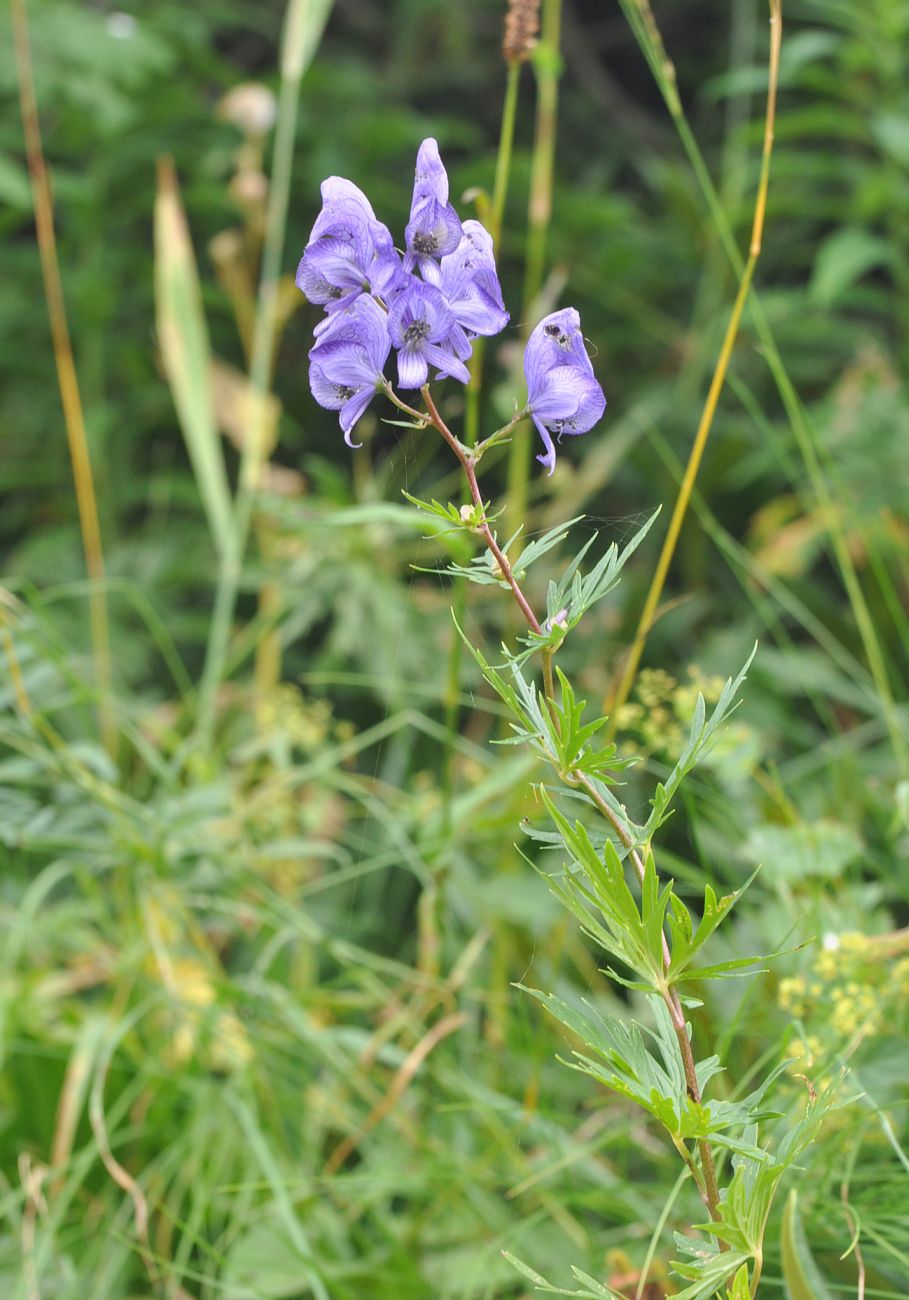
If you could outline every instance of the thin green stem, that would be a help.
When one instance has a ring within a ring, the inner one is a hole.
[[[834,508],[824,472],[821,449],[812,426],[789,377],[761,301],[756,291],[749,299],[749,314],[778,390],[826,524],[833,552],[881,703],[890,741],[903,776],[909,773],[909,747],[903,735],[878,638],[844,534],[839,511]],[[684,113],[675,84],[675,74],[645,0],[620,0],[621,6],[639,42],[663,97],[733,270],[741,278],[746,272],[746,263],[739,251],[727,216],[700,149]]]
[[[508,66],[505,96],[502,115],[491,211],[491,233],[497,254],[500,250],[502,226],[510,176],[520,79],[521,62],[514,60]]]
[[[428,385],[425,385],[421,390],[431,422],[442,435],[459,460],[466,476],[472,500],[482,511],[484,504],[477,480],[474,463],[466,448],[450,431],[437,410]],[[484,521],[478,528],[495,560],[503,579],[511,588],[515,599],[531,630],[538,635],[542,635],[542,628],[522,591],[505,554],[499,545],[488,523]]]
[[[532,57],[537,86],[537,108],[529,197],[527,251],[522,310],[526,336],[530,330],[534,307],[542,287],[551,214],[558,108],[558,85],[560,74],[561,0],[543,0],[541,39]],[[528,437],[516,438],[510,447],[507,476],[506,517],[513,529],[526,519],[533,442]]]
[[[770,0],[771,24],[767,101],[760,175],[754,210],[749,253],[744,267],[687,465],[654,574],[651,581],[632,644],[626,657],[622,673],[610,703],[609,735],[614,735],[617,717],[631,690],[647,637],[653,624],[670,565],[674,555],[709,435],[712,428],[757,262],[760,255],[769,183],[770,163],[773,145],[781,37],[781,0]]]
[[[300,83],[329,8],[324,3],[314,19],[305,0],[289,0],[282,44],[281,73],[274,146],[250,368],[250,414],[242,448],[239,482],[234,505],[233,546],[220,565],[205,662],[200,687],[196,737],[204,750],[210,747],[216,709],[216,695],[223,676],[253,511],[265,450],[266,414],[277,330],[276,305],[281,271],[298,114]]]
[[[26,12],[24,0],[11,0],[15,55],[24,138],[35,217],[36,232],[66,434],[73,475],[85,563],[90,582],[88,603],[95,679],[99,694],[98,713],[103,746],[112,757],[117,751],[117,732],[112,703],[112,674],[109,623],[102,542],[93,472],[78,378],[69,331],[56,242],[51,187],[43,149]]]

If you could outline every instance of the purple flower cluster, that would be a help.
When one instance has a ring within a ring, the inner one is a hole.
[[[296,283],[309,300],[325,307],[310,354],[310,385],[315,399],[325,408],[338,411],[345,439],[352,447],[351,431],[385,381],[383,371],[392,348],[396,351],[399,388],[419,389],[429,381],[430,371],[468,383],[466,361],[472,354],[472,338],[499,334],[508,321],[495,265],[492,238],[477,220],[461,221],[449,200],[449,181],[435,139],[428,138],[420,146],[403,256],[395,247],[389,229],[378,220],[366,196],[349,180],[331,176],[321,185],[322,207],[298,267]],[[552,472],[556,460],[552,435],[586,433],[601,416],[606,403],[585,348],[577,311],[566,309],[546,317],[532,332],[525,355],[528,409],[547,449],[538,459]]]
[[[331,176],[321,187],[323,204],[298,268],[296,283],[309,299],[324,306],[327,313],[315,330],[316,342],[310,353],[310,385],[318,403],[339,412],[344,436],[351,446],[351,430],[383,383],[383,370],[392,346],[397,352],[398,382],[401,389],[418,389],[428,382],[430,369],[466,383],[470,377],[464,362],[471,356],[473,336],[498,334],[508,322],[495,267],[491,237],[478,221],[462,222],[448,200],[448,178],[434,139],[429,138],[419,148],[404,258],[396,251],[389,229],[377,219],[367,198],[351,181]]]

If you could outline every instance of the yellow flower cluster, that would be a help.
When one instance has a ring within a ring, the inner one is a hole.
[[[807,974],[784,978],[779,982],[778,1006],[797,1020],[809,1021],[820,1033],[802,1038],[797,1056],[818,1056],[821,1038],[826,1040],[828,1048],[859,1033],[865,1035],[882,1033],[891,1023],[894,1009],[904,1006],[909,992],[909,956],[889,965],[889,947],[879,939],[856,932],[828,936],[823,948],[817,953]]]
[[[706,677],[695,664],[688,667],[688,681],[680,682],[662,669],[644,669],[638,674],[632,699],[618,711],[617,720],[619,732],[629,736],[630,743],[622,748],[635,753],[658,754],[675,763],[687,743],[689,728],[700,693],[708,706],[716,703],[725,684],[721,677]],[[741,727],[728,728],[734,744],[739,744]]]
[[[232,1009],[219,1004],[218,979],[223,973],[217,954],[198,931],[175,890],[164,887],[157,890],[157,897],[145,898],[142,911],[149,943],[148,973],[168,994],[168,1005],[161,1017],[169,1032],[165,1061],[171,1066],[182,1066],[192,1059],[201,1062],[206,1068],[223,1073],[237,1071],[253,1057],[253,1049],[244,1025]]]

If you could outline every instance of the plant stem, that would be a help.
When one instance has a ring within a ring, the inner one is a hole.
[[[508,63],[506,87],[503,105],[490,218],[490,231],[496,255],[500,253],[502,225],[510,175],[520,76],[521,61],[514,59]],[[472,447],[478,442],[484,369],[485,339],[479,336],[473,343],[473,353],[469,363],[470,379],[465,391],[465,409],[464,432],[466,442]],[[449,736],[453,738],[458,727],[461,666],[464,649],[461,638],[452,632],[447,665],[444,704],[444,719]],[[450,813],[454,748],[450,741],[443,756],[443,804],[447,821]],[[457,623],[461,623],[466,610],[467,590],[461,583],[456,589],[454,600]]]
[[[307,0],[289,0],[282,43],[281,77],[259,288],[250,365],[250,416],[242,448],[239,481],[234,507],[234,545],[221,562],[200,689],[197,734],[204,750],[210,745],[214,722],[217,689],[222,681],[256,494],[265,455],[264,432],[277,329],[276,308],[289,197],[301,80],[328,12],[327,4],[316,5],[308,12]]]
[[[773,147],[781,36],[781,0],[770,0],[771,26],[767,100],[760,176],[755,204],[749,250],[703,410],[667,533],[618,685],[609,702],[610,719],[606,735],[614,735],[618,715],[631,690],[647,637],[652,626],[692,493],[725,380],[757,262],[760,256],[769,182],[770,161]]]
[[[493,192],[490,233],[497,253],[500,249],[502,227],[510,174],[520,78],[521,63],[516,59],[509,63],[502,117]]]
[[[696,1074],[696,1066],[680,999],[675,987],[667,983],[661,991],[661,995],[669,1012],[678,1043],[689,1096],[693,1102],[700,1105],[701,1097]],[[575,773],[575,781],[581,786],[604,817],[613,827],[619,839],[628,850],[639,883],[643,884],[645,869],[633,837],[622,820],[602,797],[593,781],[583,773]],[[712,1218],[718,1218],[719,1192],[712,1152],[706,1139],[699,1139],[698,1144],[704,1179],[704,1200]],[[663,961],[664,969],[668,972],[671,962],[671,956],[665,931],[662,935]],[[721,1242],[721,1249],[727,1248]]]
[[[674,986],[664,981],[660,994],[669,1012],[677,1040],[689,1097],[698,1105],[701,1101],[694,1057],[681,1000]],[[591,801],[609,823],[627,850],[639,883],[644,884],[645,868],[634,837],[623,820],[601,795],[594,781],[583,772],[568,773],[569,782],[584,789]],[[470,453],[448,428],[438,411],[427,383],[421,390],[430,421],[450,447],[462,465],[473,502],[482,509],[484,504],[476,476],[475,463]],[[542,628],[485,519],[479,529],[531,630],[540,636]],[[697,1141],[703,1176],[703,1197],[712,1219],[718,1219],[719,1191],[712,1151],[706,1138]],[[555,709],[553,670],[554,649],[547,647],[541,650],[544,695],[551,710]],[[668,974],[671,964],[671,951],[664,931],[662,935],[663,968]],[[426,419],[394,397],[398,406],[418,418]],[[719,1249],[728,1249],[722,1241]]]
[[[95,677],[99,693],[99,724],[104,747],[112,757],[116,753],[117,735],[111,697],[111,654],[102,542],[91,461],[78,380],[68,326],[56,242],[50,185],[43,149],[24,0],[11,0],[21,115],[34,209],[37,237],[63,413],[73,473],[86,567],[91,582],[89,608]]]
[[[558,84],[560,72],[561,0],[543,0],[541,39],[532,57],[537,86],[537,106],[528,213],[528,232],[522,314],[525,325],[525,338],[529,334],[534,304],[542,287],[547,241],[551,216],[558,105]],[[509,453],[507,480],[506,515],[512,528],[525,520],[532,451],[531,441],[525,437],[514,440]]]
[[[484,503],[478,484],[473,460],[463,445],[451,432],[439,414],[427,383],[421,390],[431,421],[454,452],[461,464],[466,477],[473,502],[482,509]],[[479,530],[495,560],[503,578],[511,588],[515,599],[532,631],[542,636],[542,628],[525,597],[515,577],[505,553],[501,550],[489,525],[484,519]]]

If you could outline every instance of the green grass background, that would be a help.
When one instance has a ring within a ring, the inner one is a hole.
[[[502,734],[496,708],[466,661],[452,674],[451,586],[424,571],[450,554],[400,495],[460,499],[455,466],[438,440],[365,420],[365,448],[352,454],[308,392],[306,355],[317,313],[286,285],[273,367],[275,447],[256,503],[218,680],[203,675],[220,564],[155,334],[155,160],[173,157],[191,232],[218,381],[228,484],[241,475],[236,426],[252,339],[234,272],[258,275],[262,212],[241,179],[259,171],[257,148],[217,107],[226,91],[252,79],[277,91],[283,6],[273,3],[133,5],[131,26],[104,4],[29,0],[34,71],[54,194],[61,267],[101,514],[118,746],[101,745],[83,553],[35,240],[8,13],[0,12],[0,498],[0,1029],[0,1294],[30,1300],[509,1297],[528,1294],[503,1249],[568,1286],[570,1263],[634,1293],[648,1260],[648,1300],[666,1295],[673,1236],[702,1213],[667,1151],[633,1111],[558,1064],[571,1045],[512,982],[619,1004],[592,950],[521,855],[558,867],[520,825],[542,822],[531,761],[487,742]],[[903,1295],[909,1291],[907,1190],[909,730],[909,3],[793,0],[786,5],[777,130],[763,253],[690,511],[634,693],[618,719],[621,744],[647,760],[625,791],[632,813],[678,754],[699,682],[709,692],[760,643],[739,710],[660,842],[660,861],[684,889],[736,888],[758,864],[762,872],[713,949],[716,959],[788,949],[761,974],[708,987],[702,1050],[723,1055],[730,1094],[775,1058],[793,1058],[776,1103],[785,1112],[847,1063],[849,1105],[830,1120],[804,1168],[790,1177],[820,1281],[803,1294],[783,1283],[778,1221],[771,1225],[761,1296]],[[530,480],[528,532],[584,513],[572,536],[622,542],[657,505],[672,506],[736,289],[729,245],[747,252],[763,125],[768,14],[757,0],[665,0],[654,7],[686,117],[673,121],[641,50],[640,5],[563,2],[557,144],[541,303],[577,306],[610,407],[597,430],[564,444],[555,476]],[[462,217],[492,188],[505,79],[499,48],[503,6],[490,0],[338,0],[300,88],[280,274],[291,277],[329,173],[356,180],[398,237],[407,218],[414,152],[424,135],[437,136]],[[534,71],[523,71],[499,268],[513,326],[486,351],[481,430],[507,420],[517,380],[534,131]],[[651,534],[614,597],[566,647],[566,663],[593,705],[607,698],[633,633],[659,546]],[[508,629],[502,600],[470,589],[463,624],[489,647]],[[505,455],[482,473],[487,495],[505,495]],[[446,414],[459,422],[463,396],[446,385]],[[528,584],[542,601],[543,565]]]

